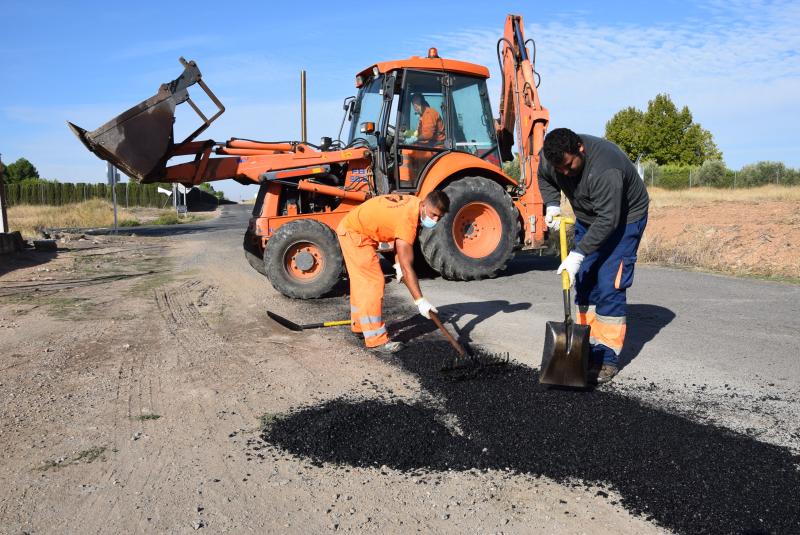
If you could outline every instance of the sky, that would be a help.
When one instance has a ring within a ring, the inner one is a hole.
[[[300,139],[299,72],[307,70],[309,142],[339,133],[344,98],[355,93],[354,74],[376,62],[423,55],[434,45],[443,57],[480,63],[490,68],[489,89],[493,107],[497,110],[500,87],[495,48],[509,12],[524,17],[526,37],[537,41],[536,68],[542,79],[538,94],[551,114],[550,128],[567,127],[581,133],[602,135],[607,121],[618,111],[631,105],[643,110],[657,93],[668,93],[677,106],[689,106],[695,121],[710,130],[728,166],[735,169],[760,160],[775,160],[800,168],[800,2],[793,0],[636,1],[418,2],[303,3],[271,2],[64,2],[3,0],[0,10],[0,148],[4,164],[24,156],[36,166],[42,177],[67,182],[105,181],[105,163],[86,150],[66,126],[67,120],[91,131],[124,110],[154,94],[161,83],[172,80],[182,72],[179,56],[196,61],[206,82],[225,105],[226,111],[200,138],[222,141],[232,137],[268,140]],[[256,188],[225,181],[213,184],[234,201],[254,196]],[[179,114],[175,137],[196,127],[188,112]],[[193,97],[200,94],[197,86],[189,91]]]

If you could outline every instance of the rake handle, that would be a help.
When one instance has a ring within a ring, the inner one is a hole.
[[[444,326],[440,320],[437,313],[431,311],[429,314],[431,319],[445,336],[449,342],[458,353],[460,357],[466,357],[467,355],[466,351],[461,345],[450,333]]]

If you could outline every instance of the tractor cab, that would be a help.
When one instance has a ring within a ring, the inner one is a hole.
[[[380,194],[395,191],[416,192],[431,163],[444,154],[451,152],[469,153],[500,168],[500,160],[495,127],[486,85],[489,70],[481,66],[459,61],[440,59],[435,49],[431,49],[427,58],[414,57],[400,61],[379,63],[361,72],[356,78],[358,94],[350,109],[350,123],[349,145],[365,144],[374,151],[376,189]]]

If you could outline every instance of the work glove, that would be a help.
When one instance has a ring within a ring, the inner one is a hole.
[[[574,285],[576,275],[585,257],[584,255],[576,251],[571,251],[560,265],[556,273],[560,276],[565,269],[569,276],[570,286]]]
[[[414,301],[415,305],[419,308],[419,313],[427,319],[431,319],[430,316],[430,311],[438,314],[438,310],[424,297],[422,297]]]
[[[548,228],[553,231],[559,231],[560,221],[561,220],[557,219],[561,214],[561,210],[560,207],[556,206],[548,206],[546,209],[545,222]]]
[[[395,270],[396,274],[396,281],[397,283],[401,283],[403,278],[403,274],[401,266],[398,261],[392,265]]]
[[[410,136],[405,139],[405,143],[408,144],[412,144],[416,143],[417,139],[417,137],[415,136]]]

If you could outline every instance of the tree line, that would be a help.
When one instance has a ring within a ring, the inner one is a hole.
[[[0,162],[0,173],[5,181],[6,201],[9,206],[24,204],[45,205],[62,205],[96,199],[112,200],[112,187],[103,183],[64,183],[54,180],[47,180],[40,178],[38,170],[28,159],[22,158],[4,167]],[[141,184],[134,182],[116,183],[117,204],[123,206],[162,207],[168,198],[157,190],[159,186],[171,190],[172,184]],[[221,200],[225,197],[222,192],[215,191],[211,184],[202,184],[200,188]]]
[[[688,106],[679,109],[667,94],[660,94],[648,102],[646,111],[628,107],[618,112],[606,123],[604,137],[618,145],[632,161],[639,165],[643,179],[647,185],[669,189],[678,189],[701,186],[721,188],[755,187],[769,184],[786,185],[800,185],[800,170],[787,167],[783,162],[763,161],[744,166],[739,170],[730,169],[725,165],[722,154],[714,142],[712,133],[695,122]],[[504,172],[519,180],[519,159],[503,164]]]

